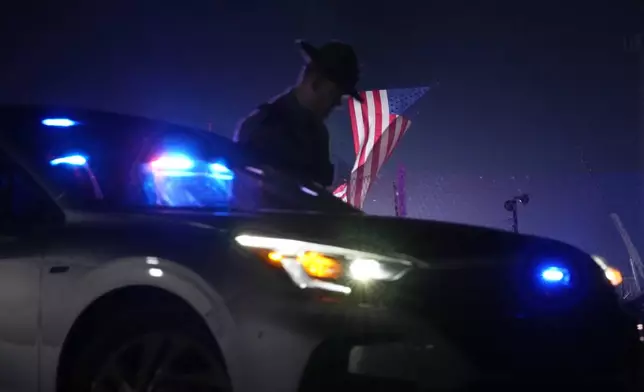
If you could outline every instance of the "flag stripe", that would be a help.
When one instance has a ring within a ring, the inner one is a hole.
[[[365,127],[365,123],[363,117],[363,108],[361,103],[357,100],[350,98],[350,105],[353,109],[354,113],[354,117],[352,119],[352,127],[355,123],[355,127],[353,128],[354,136],[354,141],[357,140],[356,155],[359,156],[364,145],[365,141],[365,137],[367,133]],[[361,93],[362,100],[366,100],[366,93]],[[357,166],[358,165],[354,165],[354,171]]]
[[[361,138],[362,136],[360,131],[358,131],[358,125],[356,119],[356,110],[361,110],[358,101],[352,99],[349,103],[349,111],[352,129],[353,131],[354,150],[357,155],[361,144]],[[356,109],[356,105],[358,108]],[[355,104],[358,103],[358,105]]]
[[[404,134],[411,124],[410,121],[401,116],[397,116],[397,117],[394,121],[394,138],[393,143],[389,144],[388,149],[387,158],[389,158],[398,144]]]
[[[370,91],[366,93],[367,108],[365,112],[366,116],[362,116],[365,123],[365,129],[367,133],[365,139],[365,148],[361,157],[360,158],[360,165],[362,165],[366,162],[367,156],[371,151],[373,147],[374,143],[375,119],[375,107],[374,92]]]
[[[377,168],[372,165],[379,160],[377,156],[373,156],[379,152],[380,137],[382,136],[383,116],[384,109],[382,95],[386,92],[382,91],[367,92],[367,98],[368,128],[369,132],[367,136],[367,141],[365,153],[361,158],[361,165],[358,169],[358,174],[357,195],[359,199],[354,201],[355,205],[362,207],[366,193],[369,188],[374,176],[378,172]],[[388,112],[388,106],[386,111]]]
[[[366,186],[365,181],[364,164],[373,147],[374,129],[374,119],[375,115],[374,100],[374,91],[366,91],[364,98],[364,102],[361,106],[363,131],[363,135],[362,139],[363,143],[356,161],[354,169],[355,175],[351,176],[356,178],[352,183],[351,192],[349,196],[351,204],[360,208],[362,199],[363,189]]]
[[[336,190],[332,192],[334,196],[339,198],[346,202],[348,201],[347,196],[347,184],[345,183],[336,188]]]
[[[379,129],[379,133],[377,136],[377,148],[374,149],[374,158],[372,161],[370,172],[376,175],[384,163],[387,153],[387,143],[386,137],[391,124],[390,117],[388,97],[385,90],[381,90],[378,95],[380,96],[380,106],[381,112],[379,116],[379,124],[377,123],[376,129]]]

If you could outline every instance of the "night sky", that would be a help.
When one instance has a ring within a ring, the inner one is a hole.
[[[509,229],[510,223],[502,202],[521,191],[531,193],[531,203],[520,211],[520,230],[560,239],[605,256],[617,266],[626,267],[628,255],[607,214],[617,211],[639,247],[644,252],[644,227],[635,213],[642,208],[637,172],[637,57],[624,51],[623,37],[644,29],[644,4],[633,1],[468,1],[399,0],[394,2],[353,0],[196,1],[169,2],[133,1],[52,1],[17,3],[0,13],[0,101],[79,106],[141,115],[204,128],[211,122],[215,131],[231,137],[236,123],[256,105],[289,87],[294,81],[303,62],[293,42],[302,37],[319,44],[328,39],[340,39],[354,44],[363,65],[362,89],[432,85],[432,90],[408,112],[413,124],[368,195],[365,208],[368,213],[393,215],[392,183],[398,165],[404,164],[407,172],[408,213],[413,217],[461,222]],[[337,111],[329,122],[334,157],[351,163],[354,159],[348,109]]]

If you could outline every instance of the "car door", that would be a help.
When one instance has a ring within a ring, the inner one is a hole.
[[[40,311],[40,287],[43,245],[46,238],[46,226],[53,221],[49,218],[55,215],[54,204],[30,176],[18,165],[0,150],[0,391],[36,391],[38,387],[38,378],[40,339],[39,315]]]

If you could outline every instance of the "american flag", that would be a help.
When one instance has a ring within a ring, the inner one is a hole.
[[[357,208],[362,208],[366,194],[381,168],[391,155],[396,146],[412,123],[406,118],[401,115],[428,91],[428,87],[421,88],[378,90],[362,92],[363,104],[353,98],[349,99],[349,110],[352,125],[356,158],[348,185],[344,184],[337,188],[333,193]]]
[[[337,188],[333,191],[333,195],[336,197],[340,198],[342,201],[346,202],[348,201],[347,194],[347,187],[348,189],[347,183],[343,183]]]

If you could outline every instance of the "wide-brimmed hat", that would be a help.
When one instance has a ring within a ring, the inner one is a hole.
[[[326,78],[339,85],[345,95],[347,94],[362,102],[362,98],[356,88],[360,71],[357,57],[351,45],[337,41],[333,41],[325,44],[319,47],[316,47],[307,42],[302,40],[295,41],[300,47],[305,58],[316,65]]]

